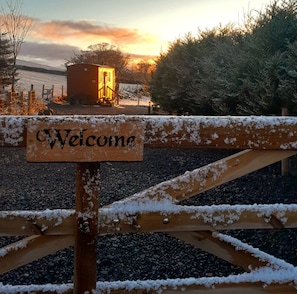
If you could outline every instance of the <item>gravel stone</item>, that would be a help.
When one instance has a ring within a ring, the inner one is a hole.
[[[116,234],[99,237],[98,243],[97,266],[97,280],[101,281],[158,279],[212,276],[223,276],[242,273],[243,270],[164,233],[146,233],[142,234],[130,233],[128,234]],[[75,208],[75,163],[27,163],[25,159],[25,149],[19,148],[1,148],[0,159],[0,210],[20,210],[71,209]],[[235,152],[230,150],[156,149],[145,149],[143,162],[106,162],[100,164],[101,179],[100,192],[100,207],[104,206],[163,181],[230,155]],[[280,176],[280,163],[272,165],[181,202],[185,205],[237,204],[272,203],[296,203],[297,187],[296,177],[291,176],[285,177]],[[67,283],[73,281],[73,248],[71,247],[10,272],[0,275],[0,283],[16,285],[58,283]],[[297,266],[296,245],[297,229],[286,229],[284,230],[245,230],[227,231],[227,233]],[[0,247],[20,239],[19,237],[0,237]]]

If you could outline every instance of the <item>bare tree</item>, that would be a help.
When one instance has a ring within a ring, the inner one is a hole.
[[[27,37],[31,29],[33,24],[33,20],[27,16],[23,15],[22,10],[22,4],[23,4],[22,0],[6,0],[6,7],[1,6],[0,23],[10,43],[12,50],[13,59],[12,66],[12,71],[11,90],[15,92],[16,76],[16,60],[19,53],[22,45]]]
[[[154,70],[155,64],[151,63],[147,60],[142,60],[136,64],[136,72],[139,73],[144,90],[147,90],[149,86],[150,81],[152,72]]]
[[[100,43],[88,46],[88,50],[82,50],[80,54],[77,54],[65,63],[66,66],[73,64],[82,63],[91,63],[110,66],[115,68],[116,76],[116,80],[120,80],[124,71],[126,68],[130,58],[130,56],[122,53],[119,49],[114,46],[107,43]],[[115,86],[118,87],[118,82]]]

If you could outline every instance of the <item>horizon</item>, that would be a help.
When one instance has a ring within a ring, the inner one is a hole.
[[[17,58],[16,63],[16,64],[20,66],[33,67],[45,69],[52,70],[56,70],[60,71],[64,69],[65,71],[65,67],[59,67],[47,65],[32,61],[29,61]]]
[[[113,0],[101,3],[95,0],[85,0],[83,6],[79,0],[67,0],[63,1],[55,0],[45,2],[37,0],[22,0],[22,13],[35,21],[28,37],[22,45],[18,59],[54,67],[63,68],[64,63],[73,56],[88,48],[88,46],[103,43],[107,43],[118,48],[123,54],[131,56],[131,60],[137,61],[155,58],[167,51],[170,44],[180,38],[190,33],[194,36],[198,35],[199,30],[211,29],[220,25],[224,26],[230,23],[238,24],[242,23],[245,14],[250,11],[262,11],[272,1],[268,0],[246,0],[242,1],[232,0],[186,0],[182,2],[175,0],[153,0],[149,1],[129,0],[123,2],[119,0]]]

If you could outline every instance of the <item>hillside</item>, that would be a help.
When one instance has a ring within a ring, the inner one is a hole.
[[[17,60],[17,68],[28,71],[38,72],[54,74],[59,75],[66,75],[66,68],[64,71],[62,68],[58,68],[45,65],[33,62],[26,61],[22,60]]]

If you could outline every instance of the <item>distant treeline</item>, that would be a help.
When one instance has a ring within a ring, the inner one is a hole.
[[[143,83],[141,81],[141,76],[140,78],[139,73],[129,70],[123,72],[121,77],[117,79],[117,82],[122,83],[139,84]],[[59,70],[54,70],[37,67],[34,67],[22,65],[17,65],[17,68],[23,70],[35,72],[47,73],[51,74],[67,76],[67,71]]]
[[[66,76],[67,74],[66,69],[65,71],[61,70],[54,70],[42,68],[36,67],[27,66],[21,65],[17,65],[17,68],[23,70],[37,72],[53,74],[58,75],[62,75]]]

